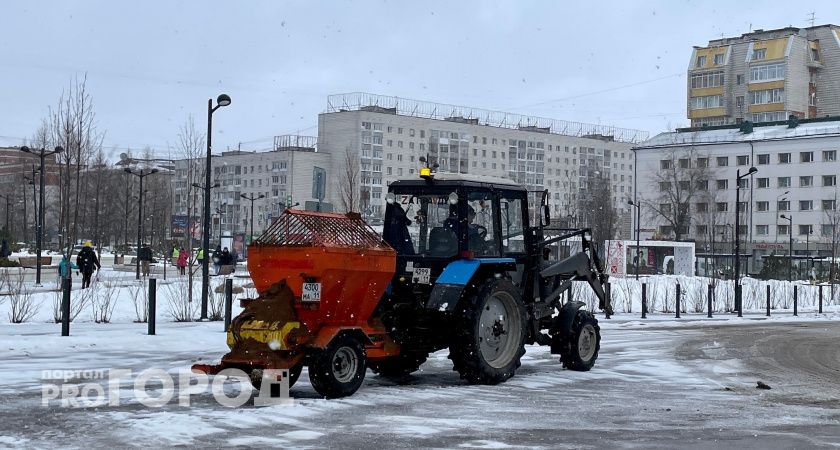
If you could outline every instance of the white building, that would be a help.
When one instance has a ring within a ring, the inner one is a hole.
[[[627,213],[626,200],[632,195],[633,177],[632,145],[647,138],[647,133],[642,131],[524,116],[509,113],[360,93],[330,95],[327,111],[319,115],[318,149],[332,154],[332,168],[344,166],[349,153],[360,160],[360,209],[373,217],[383,214],[383,199],[389,183],[400,178],[415,176],[421,165],[418,158],[428,156],[431,163],[437,163],[441,172],[466,173],[511,178],[535,191],[549,190],[551,208],[554,218],[575,215],[580,194],[595,177],[611,187],[613,203],[620,213]],[[339,198],[340,180],[331,184],[333,199]],[[628,218],[618,230],[626,236],[630,226]]]
[[[675,237],[674,223],[667,222],[659,211],[673,211],[680,203],[688,213],[682,238],[698,241],[698,251],[732,253],[733,229],[735,222],[736,174],[746,174],[752,166],[758,171],[742,179],[740,192],[742,253],[752,254],[750,269],[754,273],[761,268],[761,256],[769,254],[787,254],[792,223],[794,255],[828,255],[830,243],[838,222],[837,203],[838,199],[837,176],[840,166],[836,157],[840,146],[840,118],[827,118],[778,123],[750,124],[679,130],[660,134],[634,148],[638,172],[637,200],[641,202],[641,239]],[[689,181],[692,173],[699,176]]]

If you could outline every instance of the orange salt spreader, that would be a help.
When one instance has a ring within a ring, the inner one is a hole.
[[[195,364],[193,371],[215,374],[226,368],[238,368],[248,373],[254,386],[259,388],[265,369],[288,369],[290,386],[297,380],[304,365],[309,366],[310,380],[317,391],[328,398],[349,395],[361,385],[366,369],[366,360],[375,361],[399,354],[399,346],[388,336],[382,323],[372,316],[394,274],[397,254],[356,213],[342,214],[304,211],[287,209],[249,248],[248,267],[259,297],[240,301],[245,310],[233,319],[227,335],[229,350],[218,365]]]

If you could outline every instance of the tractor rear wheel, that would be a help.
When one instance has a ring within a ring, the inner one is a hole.
[[[589,311],[582,310],[578,311],[572,324],[571,329],[565,338],[558,335],[553,338],[558,339],[566,339],[559,347],[561,348],[560,357],[564,368],[577,371],[589,371],[594,365],[600,349],[600,328],[597,320]]]
[[[474,296],[465,299],[459,304],[456,315],[456,328],[450,348],[450,357],[454,364],[454,369],[460,373],[461,377],[473,384],[494,384],[502,382],[513,376],[515,371],[520,365],[521,356],[525,353],[524,345],[526,337],[526,313],[518,291],[509,280],[495,278],[486,281],[482,287]]]
[[[253,387],[259,391],[261,386],[263,375],[263,369],[253,369],[249,374],[249,378]],[[299,378],[302,371],[303,365],[302,363],[298,363],[289,370],[289,388],[291,389]]]
[[[399,378],[404,377],[418,370],[421,365],[426,361],[428,355],[424,354],[408,353],[387,358],[369,365],[372,371],[382,377],[391,378]]]
[[[328,398],[337,398],[351,395],[356,392],[364,380],[366,368],[366,353],[363,345],[353,336],[344,334],[336,337],[328,344],[326,348],[313,354],[309,366],[309,375],[312,386],[321,395]]]

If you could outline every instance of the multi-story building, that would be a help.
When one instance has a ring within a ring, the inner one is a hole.
[[[642,131],[570,122],[362,93],[330,95],[327,111],[319,115],[319,148],[332,154],[332,168],[345,167],[349,161],[359,160],[359,208],[373,218],[383,214],[384,195],[390,182],[402,178],[416,176],[421,166],[420,158],[424,157],[441,172],[468,173],[510,178],[535,191],[549,190],[549,202],[554,217],[577,219],[584,215],[579,207],[590,186],[611,190],[612,201],[619,212],[627,212],[626,200],[632,195],[633,177],[632,144],[647,139],[647,133]],[[333,199],[339,199],[342,182],[339,176],[331,186]],[[618,228],[624,236],[630,232],[629,218]],[[340,168],[333,172],[341,175]]]
[[[801,119],[840,115],[840,27],[831,24],[802,28],[789,27],[775,30],[757,30],[740,36],[711,40],[706,47],[694,47],[688,67],[687,113],[693,127],[739,123],[743,121],[762,122],[786,120],[791,114]]]
[[[291,200],[291,206],[298,204],[303,207],[306,201],[315,201],[313,194],[313,169],[322,169],[326,182],[331,175],[330,154],[316,150],[316,138],[309,136],[277,136],[272,151],[228,151],[212,157],[212,184],[219,183],[219,187],[211,189],[212,236],[250,233],[251,202],[240,196],[256,197],[265,196],[254,201],[254,234],[259,235]],[[191,187],[192,182],[204,185],[205,158],[199,158],[192,160],[175,160],[175,175],[173,179],[174,208],[173,214],[193,217],[199,221],[203,211],[203,190]],[[324,202],[330,202],[329,198],[325,197]]]
[[[808,256],[827,255],[840,238],[840,212],[837,208],[840,138],[840,118],[792,120],[787,124],[763,123],[710,127],[706,130],[686,129],[660,134],[634,148],[638,172],[637,199],[641,204],[641,238],[673,239],[677,234],[674,223],[680,223],[680,239],[698,241],[698,252],[731,253],[735,220],[736,184],[740,184],[740,234],[742,242],[742,252],[751,254],[749,268],[752,273],[761,270],[763,256],[769,254],[786,254],[793,238],[793,255]],[[736,182],[737,174],[745,175],[754,166],[757,172]],[[674,220],[674,211],[684,211],[684,220]]]

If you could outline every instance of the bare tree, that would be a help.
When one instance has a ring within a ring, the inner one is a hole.
[[[655,171],[651,176],[651,180],[658,188],[658,194],[652,199],[642,200],[652,213],[654,219],[660,219],[669,225],[675,240],[681,240],[688,234],[691,220],[691,212],[690,205],[698,196],[703,182],[708,183],[708,155],[700,155],[693,147],[685,149],[671,149],[663,152],[659,171]]]
[[[579,203],[582,225],[591,229],[593,239],[602,250],[606,241],[614,238],[619,220],[618,213],[615,207],[612,192],[612,187],[609,178],[590,173],[586,180],[586,184],[580,192]]]
[[[349,147],[345,148],[344,164],[340,171],[339,190],[339,194],[341,205],[345,212],[359,211],[360,201],[360,164],[358,151],[354,151]]]

